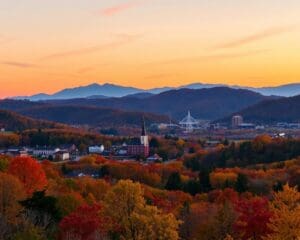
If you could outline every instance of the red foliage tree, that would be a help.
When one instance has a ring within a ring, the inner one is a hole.
[[[106,227],[107,221],[101,215],[102,206],[95,204],[90,206],[88,205],[84,205],[80,207],[74,212],[62,219],[59,225],[61,234],[60,238],[64,240],[74,239],[79,240],[86,240],[103,239],[101,238],[106,232]]]
[[[271,232],[270,228],[267,226],[270,222],[270,218],[272,217],[272,213],[269,208],[269,204],[266,198],[255,197],[250,199],[242,199],[235,204],[235,209],[238,215],[237,219],[234,225],[234,229],[237,234],[243,239],[251,239],[260,240],[264,236],[265,236]]]
[[[41,165],[35,160],[30,157],[16,157],[10,162],[8,172],[13,175],[17,177],[24,185],[27,194],[31,194],[36,191],[40,191],[44,189],[48,182],[44,171]]]
[[[234,190],[230,188],[227,188],[223,190],[218,189],[210,192],[209,192],[208,196],[208,200],[211,202],[219,203],[220,204],[224,204],[225,202],[229,202],[233,203],[237,202],[238,198],[239,198],[238,193]]]

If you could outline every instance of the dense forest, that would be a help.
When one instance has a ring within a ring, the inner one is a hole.
[[[52,128],[57,127],[63,124],[74,125],[88,125],[92,127],[100,126],[108,128],[116,126],[121,127],[125,126],[135,127],[140,126],[142,117],[144,117],[149,125],[153,123],[169,122],[169,117],[162,115],[132,111],[125,111],[113,109],[90,106],[60,105],[53,105],[42,103],[34,103],[26,101],[15,101],[20,102],[20,106],[16,106],[13,100],[3,100],[0,104],[0,109],[6,109],[4,110],[0,110],[0,125],[11,131],[14,131],[41,127],[46,128]],[[57,121],[57,124],[53,123]]]
[[[300,182],[299,140],[285,139],[273,139],[267,136],[261,136],[253,141],[235,144],[224,143],[209,151],[203,149],[203,141],[197,141],[167,138],[151,138],[151,152],[167,152],[166,158],[175,156],[176,160],[160,163],[147,163],[132,161],[114,161],[101,156],[91,155],[83,157],[77,162],[55,163],[48,161],[39,162],[29,157],[18,157],[12,158],[4,155],[0,155],[0,238],[12,240],[17,239],[32,239],[93,240],[110,239],[153,240],[157,239],[170,240],[182,239],[209,240],[231,239],[240,240],[264,240],[279,239],[292,240],[300,237],[300,194],[297,188]],[[81,177],[73,177],[78,173],[82,173]]]

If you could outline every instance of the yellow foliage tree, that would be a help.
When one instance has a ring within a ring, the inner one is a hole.
[[[229,235],[228,235],[223,239],[226,240],[235,240]]]
[[[106,210],[108,214],[121,229],[120,238],[125,240],[150,240],[154,239],[167,240],[175,240],[179,239],[177,231],[179,225],[179,221],[177,221],[173,214],[163,214],[157,207],[146,205],[145,201],[143,197],[143,192],[140,183],[134,183],[129,180],[121,180],[110,190],[106,196],[105,201]]]
[[[210,181],[213,188],[221,188],[233,186],[237,179],[237,174],[233,172],[212,172],[210,175]]]
[[[300,239],[300,194],[295,186],[294,189],[288,185],[285,185],[282,192],[274,193],[274,199],[271,204],[271,208],[274,213],[274,217],[271,220],[270,227],[273,231],[273,233],[268,235],[264,240],[291,240]]]

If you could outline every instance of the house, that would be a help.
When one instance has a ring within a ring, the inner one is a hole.
[[[59,148],[45,147],[38,147],[33,149],[32,154],[34,157],[47,158],[54,158],[55,153],[60,151],[60,149]]]
[[[57,161],[65,161],[70,159],[70,153],[67,151],[61,150],[54,153],[54,160]]]
[[[14,149],[7,149],[4,153],[9,156],[14,157],[24,157],[28,156],[28,150],[24,148],[18,149],[20,148],[16,148]]]
[[[59,149],[62,151],[66,151],[69,153],[69,157],[72,161],[73,160],[77,159],[80,154],[79,155],[79,151],[75,144],[63,144],[65,145],[60,145]]]

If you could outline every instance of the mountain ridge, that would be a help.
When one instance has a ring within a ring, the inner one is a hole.
[[[296,83],[288,84],[272,87],[263,87],[259,88],[239,86],[235,85],[216,84],[193,83],[177,87],[166,87],[147,89],[143,89],[132,87],[130,87],[107,83],[103,84],[93,83],[89,85],[63,89],[53,94],[49,94],[41,93],[30,96],[19,96],[11,98],[13,99],[25,99],[33,101],[46,100],[75,99],[73,98],[87,98],[93,96],[100,96],[104,98],[109,97],[124,97],[130,95],[145,93],[154,94],[159,94],[163,92],[172,90],[188,88],[189,89],[199,89],[221,87],[228,87],[234,89],[241,89],[250,90],[261,94],[266,96],[270,96],[274,95],[278,96],[287,97],[295,96],[300,94],[300,83]]]
[[[280,122],[300,123],[300,95],[295,96],[287,98],[273,99],[263,101],[248,107],[244,109],[217,121],[218,122],[230,123],[232,115],[238,114],[243,116],[244,120],[247,122],[251,122],[259,124],[272,124]]]

